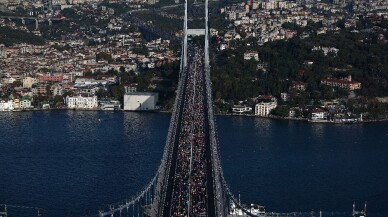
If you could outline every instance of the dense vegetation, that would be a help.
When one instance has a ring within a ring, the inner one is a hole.
[[[31,33],[21,30],[16,30],[9,27],[0,27],[0,44],[4,44],[6,46],[11,46],[16,43],[24,43],[37,45],[41,45],[45,44],[45,40],[42,37],[34,35],[35,34]]]
[[[254,39],[249,39],[243,42],[233,41],[229,43],[231,47],[239,48],[216,52],[212,62],[212,77],[215,99],[230,101],[242,100],[262,94],[271,94],[277,96],[282,92],[288,92],[292,81],[299,81],[307,83],[307,92],[295,94],[304,101],[318,99],[330,99],[343,96],[347,96],[348,92],[341,90],[334,90],[320,85],[320,79],[329,76],[340,78],[351,74],[354,80],[362,82],[362,89],[355,94],[366,96],[388,96],[388,43],[380,38],[381,34],[378,30],[374,31],[351,32],[345,29],[338,33],[330,33],[323,35],[313,35],[306,39],[294,38],[287,41],[277,41],[268,43],[261,47],[257,46]],[[253,60],[243,61],[243,53],[249,50],[258,51],[261,61],[268,62],[268,70],[264,72],[255,68],[257,63]],[[312,51],[313,46],[334,47],[340,50],[337,55],[329,53],[326,57],[321,51]],[[307,65],[305,61],[312,61],[313,65]],[[218,42],[214,38],[213,45]]]

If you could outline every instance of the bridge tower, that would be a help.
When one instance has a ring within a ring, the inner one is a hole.
[[[204,29],[188,29],[188,0],[185,0],[184,7],[185,12],[184,17],[182,41],[181,64],[180,79],[169,130],[156,186],[156,196],[150,212],[152,217],[161,216],[170,216],[179,213],[187,213],[188,216],[195,215],[191,207],[191,190],[187,190],[186,188],[191,189],[191,166],[185,170],[180,169],[188,165],[181,160],[180,150],[185,150],[184,146],[190,145],[189,155],[183,158],[190,158],[189,165],[191,165],[193,149],[196,144],[193,139],[189,143],[180,142],[181,135],[186,134],[180,130],[185,127],[183,119],[192,114],[184,115],[183,113],[186,107],[186,103],[191,98],[184,98],[191,94],[193,96],[199,93],[189,93],[187,90],[196,86],[196,81],[193,77],[199,76],[200,85],[204,89],[198,94],[203,95],[203,105],[204,109],[200,111],[204,117],[203,127],[206,135],[204,140],[206,144],[204,150],[204,159],[200,162],[206,169],[206,189],[207,194],[203,199],[207,204],[206,216],[226,216],[225,202],[221,164],[219,158],[216,136],[216,131],[213,113],[213,104],[210,85],[209,42],[208,13],[208,0],[205,0],[205,25]],[[188,44],[188,36],[204,36],[205,42],[202,48],[197,47],[193,44]],[[188,203],[183,206],[179,195],[173,192],[178,192],[181,187],[181,179],[186,185],[183,196],[188,198],[182,199]]]

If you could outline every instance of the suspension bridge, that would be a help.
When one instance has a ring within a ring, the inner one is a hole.
[[[252,213],[250,209],[244,208],[232,193],[224,177],[219,152],[211,89],[209,57],[208,0],[205,0],[205,25],[203,29],[188,29],[188,0],[184,4],[185,11],[182,42],[180,77],[169,128],[162,159],[156,173],[147,185],[131,198],[111,205],[103,209],[90,212],[87,216],[101,217],[128,216],[136,217],[143,216],[157,217],[180,216],[201,216],[218,217],[229,216],[231,204],[239,210],[238,216],[262,216],[261,213]],[[43,208],[0,204],[0,217],[8,217],[8,208],[17,208],[28,209],[42,216]],[[322,216],[322,212],[316,213],[311,212],[299,213],[265,213],[267,217],[275,216],[279,217],[292,216],[306,217],[311,216]],[[192,36],[204,37],[204,44],[189,43],[187,39]],[[356,212],[353,204],[353,216],[358,213],[366,214],[366,204],[363,211]],[[344,216],[343,212],[330,214],[326,216]]]
[[[107,216],[136,216],[165,217],[173,216],[208,217],[240,216],[277,217],[322,217],[322,211],[316,212],[290,212],[284,213],[270,212],[264,213],[242,206],[239,199],[234,196],[227,183],[224,176],[219,155],[219,149],[216,126],[213,109],[213,101],[211,91],[209,49],[208,0],[205,0],[205,21],[203,29],[188,29],[188,0],[185,0],[184,7],[185,13],[184,18],[181,57],[180,76],[168,133],[161,162],[155,175],[149,183],[135,196],[121,203],[117,203],[104,210],[99,210],[97,214],[88,216],[102,217]],[[192,36],[204,37],[204,44],[189,43],[188,38]],[[171,39],[175,36],[163,34],[163,31],[156,31],[152,25],[147,29],[159,36]],[[345,216],[345,213],[337,212],[328,212],[324,216]],[[366,215],[366,207],[361,211],[355,211],[355,205],[353,205],[353,216],[359,214]],[[148,25],[136,20],[136,25],[140,27]],[[235,207],[234,213],[229,209]]]
[[[101,210],[94,216],[120,216],[124,214],[136,216],[227,216],[230,202],[231,201],[247,215],[254,216],[250,212],[242,207],[232,194],[224,177],[219,156],[217,138],[216,126],[213,109],[213,102],[211,92],[209,54],[208,0],[205,0],[205,21],[203,29],[188,29],[188,0],[184,4],[185,13],[184,17],[181,58],[180,77],[175,101],[161,163],[154,177],[137,195],[123,203],[112,205],[105,210]],[[188,38],[192,36],[204,37],[204,44],[200,45],[188,42]]]
[[[131,198],[107,207],[103,210],[97,210],[89,216],[96,216],[100,217],[129,215],[136,216],[226,216],[229,205],[227,198],[232,198],[223,175],[218,152],[218,146],[216,136],[216,126],[213,114],[213,104],[211,92],[209,57],[208,0],[205,1],[205,24],[203,29],[188,29],[188,0],[184,4],[185,16],[184,14],[182,45],[180,75],[175,101],[161,163],[155,175],[147,185]],[[159,31],[155,31],[154,27],[150,27],[135,16],[131,16],[135,25],[149,30],[159,36],[168,39],[175,39],[175,36]],[[4,204],[0,209],[0,217],[7,216],[7,208],[27,208],[19,206]],[[188,38],[192,36],[204,37],[204,44],[200,45],[188,42]],[[34,19],[38,30],[38,18],[1,16],[1,18],[16,19]],[[43,209],[33,207],[40,217]],[[47,19],[51,23],[51,18]]]
[[[99,210],[87,216],[103,217],[108,216],[166,216],[227,216],[230,200],[247,215],[253,216],[249,211],[243,208],[231,193],[223,174],[218,149],[216,126],[213,109],[213,102],[211,92],[209,57],[208,0],[205,0],[205,24],[203,29],[188,29],[188,0],[184,3],[185,13],[183,29],[180,76],[177,92],[161,163],[155,175],[147,185],[136,195],[122,202],[111,205],[104,210]],[[204,44],[189,43],[188,38],[192,36],[204,37]]]

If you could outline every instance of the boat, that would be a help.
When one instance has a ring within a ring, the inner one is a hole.
[[[256,216],[263,217],[267,216],[265,214],[265,207],[257,204],[250,204],[250,206],[248,206],[242,205],[242,208],[240,208],[232,201],[230,205],[229,214],[228,216],[248,217],[249,215],[245,213],[248,212],[253,215]],[[245,211],[245,212],[243,211],[244,209]]]
[[[265,207],[257,204],[251,204],[250,207],[250,213],[254,214],[252,215],[261,216],[265,216]]]
[[[229,211],[229,215],[227,216],[248,216],[241,210],[243,209],[238,208],[236,204],[232,201],[231,202]]]
[[[367,202],[365,201],[364,205],[364,209],[360,211],[357,211],[356,209],[356,205],[354,201],[353,206],[352,217],[366,217],[367,215]]]

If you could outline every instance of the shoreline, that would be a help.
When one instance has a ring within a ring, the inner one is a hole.
[[[364,124],[371,123],[384,122],[388,122],[388,119],[374,120],[366,120],[351,122],[340,122],[324,120],[318,120],[314,121],[310,119],[306,118],[293,118],[274,116],[262,117],[264,116],[257,116],[253,114],[247,114],[227,113],[215,113],[216,116],[233,116],[238,117],[236,116],[245,117],[254,117],[258,118],[267,119],[287,121],[292,121],[305,122],[311,124],[322,124],[343,125]],[[79,109],[57,108],[53,108],[51,109],[32,109],[20,110],[4,111],[0,111],[0,113],[3,112],[24,112],[47,111],[81,111],[85,112],[86,111],[91,111],[112,112],[124,112],[147,113],[171,113],[171,111],[159,110],[155,110],[133,111],[126,111],[122,109],[116,110],[89,109]]]

